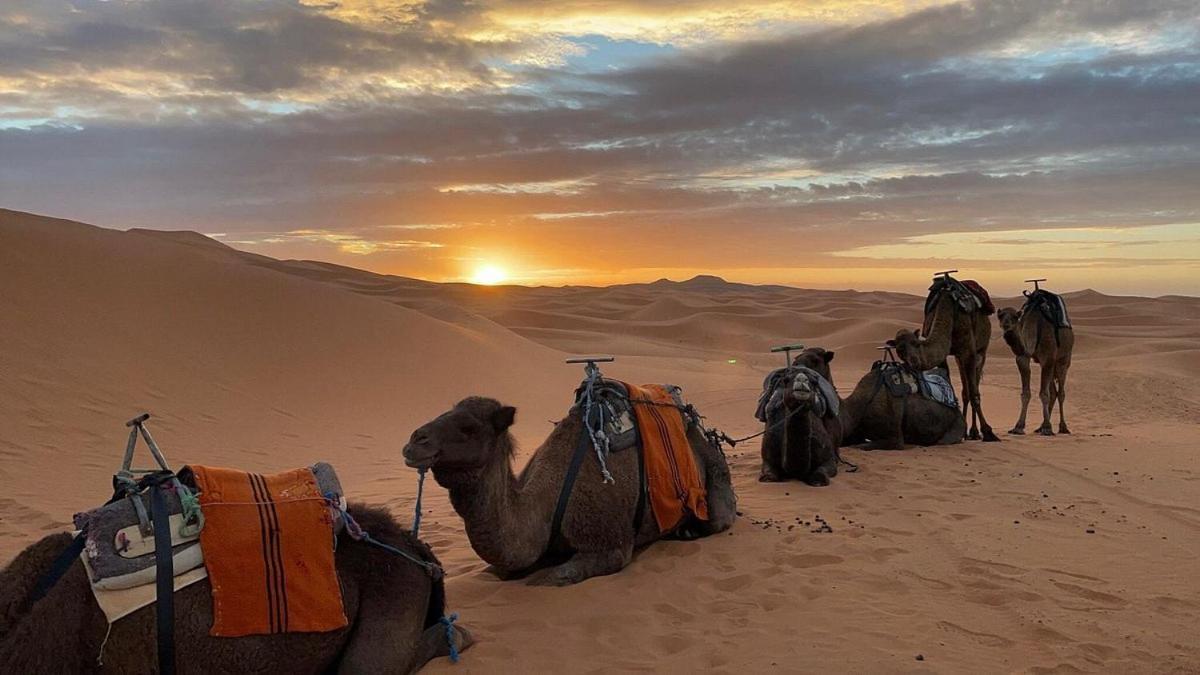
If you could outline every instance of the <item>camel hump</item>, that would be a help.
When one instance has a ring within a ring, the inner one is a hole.
[[[1037,311],[1048,321],[1057,328],[1070,328],[1071,324],[1064,299],[1059,295],[1041,288],[1027,294],[1025,303],[1021,312]]]

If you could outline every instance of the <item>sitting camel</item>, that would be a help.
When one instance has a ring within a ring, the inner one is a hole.
[[[639,454],[629,449],[609,454],[606,462],[614,483],[606,483],[590,446],[562,515],[560,532],[552,532],[552,522],[564,481],[583,430],[583,412],[576,405],[535,452],[520,475],[513,472],[514,441],[509,431],[517,410],[489,398],[471,396],[414,432],[403,452],[408,466],[431,469],[437,482],[448,490],[452,505],[463,520],[473,550],[503,578],[512,578],[544,567],[528,580],[533,585],[571,585],[593,576],[615,573],[630,563],[634,550],[669,534],[683,537],[704,536],[729,529],[736,517],[736,503],[728,467],[719,448],[708,442],[696,426],[688,426],[688,439],[706,485],[709,521],[686,518],[672,531],[661,533],[650,508],[644,509],[640,521],[635,522],[641,490]]]
[[[925,446],[939,444],[955,444],[961,442],[966,430],[965,419],[956,406],[949,406],[916,393],[897,395],[883,382],[884,374],[877,363],[859,382],[848,398],[842,400],[840,416],[844,434],[843,446],[869,442],[868,449],[902,450],[907,443]]]
[[[841,445],[842,427],[836,408],[837,401],[827,402],[818,400],[822,395],[819,386],[805,370],[817,374],[829,383],[832,396],[836,398],[829,366],[835,353],[821,348],[807,348],[792,361],[793,368],[777,370],[768,381],[768,389],[773,386],[775,391],[764,391],[764,400],[776,396],[781,405],[760,405],[761,417],[766,426],[761,447],[762,466],[759,481],[768,482],[798,479],[814,486],[826,486],[837,473],[837,448]]]
[[[896,335],[894,342],[898,354],[903,361],[922,372],[945,365],[949,355],[955,356],[962,382],[962,400],[964,421],[970,409],[971,428],[966,438],[973,440],[981,438],[986,442],[1000,441],[986,420],[981,405],[980,385],[991,334],[991,323],[985,311],[964,311],[946,288],[935,283],[935,296],[931,296],[924,321],[923,332],[901,329]]]
[[[212,601],[208,578],[175,592],[175,646],[179,672],[245,672],[248,668],[291,673],[402,673],[416,671],[432,658],[449,654],[446,625],[438,622],[443,610],[444,586],[420,566],[342,533],[334,556],[349,625],[344,629],[321,633],[291,633],[237,637],[211,637]],[[0,574],[0,661],[10,673],[59,672],[92,672],[101,670],[97,657],[102,657],[104,671],[148,673],[157,669],[157,655],[154,605],[147,606],[113,623],[106,637],[107,619],[94,599],[83,565],[78,560],[44,597],[31,604],[31,592],[71,541],[71,536],[61,532],[44,538],[25,549]],[[420,559],[437,563],[428,547],[402,529],[384,509],[355,506],[349,512],[368,532]],[[452,626],[457,649],[466,649],[473,641],[467,630]]]
[[[1042,404],[1043,422],[1037,430],[1038,434],[1050,436],[1055,435],[1050,422],[1056,399],[1059,407],[1059,434],[1070,434],[1064,415],[1067,373],[1071,364],[1074,341],[1073,328],[1056,326],[1040,312],[1027,309],[1019,311],[1010,307],[999,310],[997,315],[1003,331],[1003,336],[1014,355],[1021,378],[1021,412],[1017,422],[1009,434],[1024,435],[1027,411],[1031,396],[1031,359],[1041,365],[1041,379],[1039,395]]]

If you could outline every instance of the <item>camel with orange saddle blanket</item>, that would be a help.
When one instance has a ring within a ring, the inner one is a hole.
[[[490,398],[470,397],[414,432],[403,452],[409,467],[432,470],[436,482],[448,489],[452,505],[464,521],[468,537],[475,552],[505,578],[529,575],[531,585],[564,585],[615,572],[629,564],[636,549],[667,536],[694,538],[727,530],[736,518],[736,503],[728,466],[718,445],[704,434],[698,413],[684,403],[677,387],[658,385],[633,386],[601,377],[595,364],[613,357],[592,357],[568,361],[586,363],[587,378],[576,393],[576,402],[519,474],[513,472],[514,440],[509,432],[517,410]]]
[[[80,534],[54,533],[25,549],[0,574],[0,661],[8,672],[243,672],[250,670],[297,673],[356,672],[402,673],[415,671],[435,656],[456,655],[472,643],[470,635],[444,615],[445,595],[440,565],[431,550],[381,508],[346,506],[340,496],[325,492],[329,485],[308,467],[271,475],[195,466],[173,474],[144,426],[147,414],[133,420],[124,466],[114,478],[115,495],[108,505],[77,516]],[[141,432],[160,467],[145,473],[130,469],[133,447]]]

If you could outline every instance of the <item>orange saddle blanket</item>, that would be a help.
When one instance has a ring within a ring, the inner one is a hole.
[[[669,390],[661,385],[647,385],[637,386],[624,383],[633,406],[643,449],[643,459],[651,507],[661,533],[676,527],[688,512],[703,520],[708,520],[705,481],[698,467],[687,437],[686,424]]]
[[[200,492],[199,499],[205,522],[199,538],[212,589],[213,607],[212,635],[229,637],[290,632],[324,632],[347,626],[334,560],[333,519],[310,468],[302,468],[266,476],[230,469],[190,465]]]

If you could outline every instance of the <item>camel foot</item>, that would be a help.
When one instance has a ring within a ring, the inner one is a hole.
[[[977,429],[973,429],[967,434],[966,439],[969,440],[980,440],[981,437]]]
[[[1015,427],[1007,432],[1011,435],[1025,435],[1026,433],[1024,427]]]
[[[784,480],[782,478],[773,472],[767,471],[763,471],[760,475],[759,482],[781,482]]]
[[[1071,432],[1068,427],[1064,424],[1060,424],[1058,431],[1059,434],[1071,435]]]
[[[531,586],[559,587],[573,584],[582,581],[584,577],[578,576],[574,567],[568,567],[569,563],[565,563],[556,567],[538,571],[529,576],[525,584]]]
[[[1001,442],[1001,439],[993,432],[991,428],[985,428],[982,434],[982,438],[983,442]]]
[[[1056,434],[1051,427],[1047,426],[1043,426],[1038,429],[1037,432],[1039,435],[1048,436],[1053,436]]]
[[[829,485],[830,483],[829,477],[822,473],[814,473],[805,481],[808,485],[816,487],[824,487]]]

